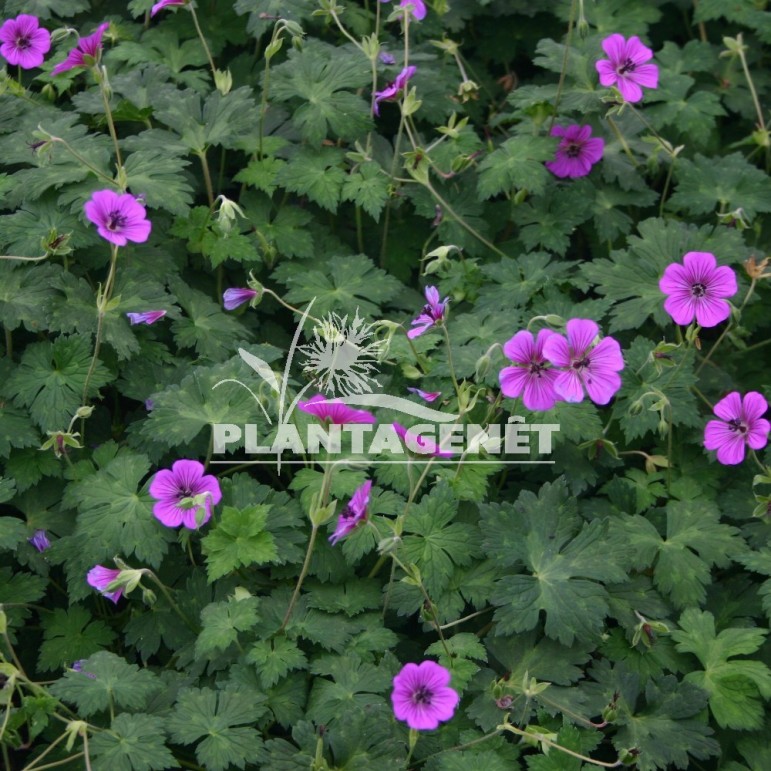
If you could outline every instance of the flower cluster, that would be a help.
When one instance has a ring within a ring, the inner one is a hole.
[[[619,343],[609,335],[598,341],[599,327],[594,321],[583,319],[572,319],[566,322],[566,337],[547,329],[541,330],[536,338],[528,331],[520,331],[503,346],[504,353],[516,366],[503,368],[498,375],[502,393],[511,398],[522,397],[526,408],[532,410],[550,410],[557,401],[578,402],[584,400],[584,390],[597,405],[607,405],[621,386],[620,371],[625,367]]]

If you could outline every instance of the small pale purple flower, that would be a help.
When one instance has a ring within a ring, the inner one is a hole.
[[[395,421],[392,426],[397,435],[401,438],[409,450],[421,455],[430,455],[436,457],[453,457],[453,451],[443,449],[432,440],[406,428]]]
[[[102,38],[105,32],[109,27],[109,23],[102,23],[92,35],[79,39],[77,47],[71,50],[64,61],[54,67],[51,74],[55,76],[63,72],[80,67],[86,68],[92,66],[100,57],[102,49]]]
[[[148,412],[153,410],[154,408],[154,401],[149,398],[145,400],[145,407]]]
[[[340,540],[348,535],[362,522],[366,520],[370,493],[372,482],[368,480],[356,490],[348,503],[339,515],[335,531],[329,538],[330,544],[335,545]]]
[[[433,403],[440,395],[441,397],[441,392],[430,392],[424,391],[418,388],[408,387],[407,390],[409,392],[415,394],[425,401],[429,403]]]
[[[673,263],[667,266],[659,283],[660,290],[668,296],[664,303],[664,308],[678,325],[688,325],[695,319],[700,326],[705,328],[714,327],[727,319],[730,315],[730,306],[726,299],[733,296],[738,290],[736,278],[732,269],[726,266],[717,266],[715,255],[705,252],[687,252],[683,258],[683,264]]]
[[[338,400],[329,400],[320,393],[305,402],[299,401],[297,406],[301,411],[314,416],[320,420],[342,425],[351,423],[374,424],[377,419],[369,412],[352,408]]]
[[[152,7],[150,17],[154,17],[158,12],[164,8],[172,6],[183,6],[187,4],[187,0],[160,0],[160,2],[155,3]]]
[[[438,288],[431,286],[425,288],[425,295],[427,302],[423,308],[420,315],[410,323],[413,329],[411,329],[406,333],[411,340],[423,334],[431,327],[444,320],[445,313],[449,298],[444,298],[440,302]]]
[[[408,82],[415,73],[417,68],[411,65],[404,68],[397,76],[394,82],[390,84],[382,91],[375,92],[375,97],[373,105],[373,111],[375,115],[379,116],[379,102],[384,101],[391,100],[397,97],[402,91],[406,89]]]
[[[122,587],[116,590],[111,592],[106,591],[107,587],[118,578],[122,570],[107,568],[98,564],[90,570],[87,575],[87,583],[91,586],[99,591],[106,598],[117,604],[123,592]]]
[[[129,240],[136,243],[143,243],[147,240],[151,231],[151,222],[146,219],[146,210],[132,194],[119,194],[109,189],[94,192],[91,198],[84,206],[86,217],[97,226],[98,233],[110,243],[120,246],[125,246]]]
[[[451,679],[451,672],[433,661],[424,661],[419,665],[407,663],[393,679],[394,690],[391,695],[395,718],[405,721],[412,730],[435,730],[441,722],[450,720],[453,716],[460,700],[459,694],[449,686]]]
[[[88,678],[92,679],[96,679],[96,674],[89,672],[84,672],[83,667],[87,660],[86,659],[82,659],[74,662],[71,668],[74,671],[85,674]]]
[[[43,62],[44,56],[51,48],[51,35],[46,29],[40,27],[38,17],[26,14],[20,14],[14,19],[7,19],[0,28],[0,54],[12,65],[16,65],[23,69],[32,69],[40,66]]]
[[[522,396],[524,406],[530,410],[551,410],[558,398],[554,385],[559,373],[550,366],[543,352],[545,341],[557,333],[549,329],[541,329],[535,339],[532,333],[526,330],[520,331],[504,344],[503,353],[517,366],[506,367],[499,372],[499,379],[502,393],[509,398],[516,398]]]
[[[419,21],[425,18],[427,12],[424,0],[401,0],[398,4],[400,8],[409,8],[414,19]],[[390,0],[379,0],[383,3],[390,2]]]
[[[158,310],[156,311],[132,312],[127,312],[126,315],[129,319],[131,325],[142,324],[150,325],[162,318],[167,314],[167,310]]]
[[[598,325],[593,321],[585,319],[570,319],[566,325],[567,339],[557,334],[549,336],[543,344],[543,356],[555,366],[561,369],[554,381],[556,394],[568,402],[579,402],[584,399],[584,386],[590,398],[595,404],[606,405],[621,386],[621,378],[617,373],[625,367],[619,343],[612,337],[605,337],[598,343],[594,343],[599,331]]]
[[[721,420],[711,420],[706,424],[704,436],[704,445],[707,450],[717,450],[717,460],[723,465],[735,465],[744,461],[746,445],[756,451],[766,446],[771,425],[762,416],[768,411],[768,402],[759,392],[749,392],[742,397],[738,392],[732,392],[714,405],[714,414]]]
[[[149,488],[149,495],[158,501],[153,506],[153,515],[167,527],[177,527],[183,525],[190,529],[197,529],[211,518],[212,506],[218,504],[223,496],[216,476],[204,474],[205,469],[202,463],[194,460],[177,460],[170,469],[164,469],[155,474]]]
[[[396,63],[396,60],[394,56],[386,51],[381,51],[378,58],[384,64],[388,65],[392,65]]]
[[[658,88],[658,67],[653,64],[645,64],[653,58],[652,50],[643,45],[637,36],[630,37],[627,41],[622,35],[615,33],[604,39],[601,45],[609,59],[597,61],[595,65],[600,77],[600,84],[605,87],[616,86],[624,100],[632,103],[641,101],[643,95],[641,86],[648,88]]]
[[[603,158],[604,140],[599,137],[591,137],[591,126],[574,124],[566,127],[554,126],[551,131],[551,135],[562,137],[555,153],[555,160],[546,162],[545,166],[556,176],[562,178],[579,178],[589,174],[593,166]]]
[[[223,294],[223,302],[225,310],[233,310],[241,305],[254,299],[259,294],[256,290],[245,288],[229,288]]]
[[[37,529],[32,537],[28,538],[28,542],[39,552],[43,552],[51,546],[51,544],[45,529]]]

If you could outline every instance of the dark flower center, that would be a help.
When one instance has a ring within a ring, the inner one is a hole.
[[[570,158],[575,158],[579,156],[581,152],[581,144],[574,142],[569,142],[565,147],[565,154]]]
[[[348,503],[342,512],[340,516],[344,519],[348,519],[355,518],[356,513]]]
[[[425,314],[432,318],[435,321],[440,321],[443,317],[443,307],[440,305],[433,307],[427,303],[423,309],[423,314]]]
[[[529,367],[529,371],[530,375],[540,378],[542,375],[541,373],[547,368],[543,363],[531,362]]]
[[[697,298],[704,297],[706,293],[706,288],[705,284],[701,283],[696,283],[692,285],[691,292],[692,296]]]
[[[590,364],[590,360],[588,356],[585,356],[583,359],[575,361],[571,364],[573,369],[578,370],[588,367]]]
[[[430,689],[423,685],[420,685],[413,693],[411,699],[413,704],[430,706],[433,695]]]
[[[126,215],[119,211],[111,211],[107,218],[105,225],[106,229],[113,232],[119,230],[125,226],[127,221]]]
[[[617,70],[617,75],[624,75],[634,71],[636,67],[635,63],[629,58],[626,58]]]
[[[738,432],[741,434],[745,434],[747,431],[747,427],[742,421],[736,418],[727,422],[729,427],[732,432]]]
[[[21,36],[16,39],[16,45],[17,49],[25,50],[31,46],[31,40],[25,36]]]

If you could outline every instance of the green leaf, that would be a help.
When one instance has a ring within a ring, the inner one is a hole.
[[[348,140],[354,140],[365,134],[371,123],[369,104],[359,96],[343,89],[359,89],[371,83],[371,76],[365,61],[359,56],[352,56],[345,49],[311,41],[299,50],[294,48],[289,51],[288,61],[275,67],[271,74],[271,96],[278,101],[291,101],[298,98],[299,106],[294,110],[292,121],[303,137],[309,144],[317,146],[329,135]]]
[[[4,516],[0,518],[0,550],[15,550],[18,545],[26,540],[29,536],[29,530],[22,519],[13,517]],[[0,477],[0,490],[2,490],[2,495],[0,495],[0,501],[5,502],[11,499],[15,493],[15,489],[12,480]],[[8,494],[6,498],[6,490]]]
[[[273,536],[264,529],[271,506],[257,505],[241,510],[226,506],[223,510],[218,524],[202,541],[202,548],[207,560],[207,571],[210,582],[238,568],[256,564],[260,565],[276,560],[277,554]]]
[[[255,665],[262,684],[264,688],[269,688],[274,685],[289,672],[295,669],[305,669],[307,665],[307,660],[304,653],[299,649],[296,642],[285,637],[279,636],[271,639],[256,642],[249,650],[246,659]]]
[[[86,609],[79,605],[73,605],[68,609],[56,608],[52,614],[43,616],[43,626],[44,640],[39,650],[38,667],[43,671],[53,671],[65,666],[71,666],[76,661],[86,658],[108,646],[116,638],[113,632],[102,620],[94,620]]]
[[[233,232],[226,235],[217,233],[211,230],[206,230],[201,243],[202,252],[210,260],[212,267],[216,267],[228,259],[243,263],[258,263],[260,258],[255,241],[245,234]]]
[[[7,0],[4,9],[6,15],[10,16],[21,13],[34,15],[46,20],[56,16],[65,19],[69,19],[89,8],[88,0]]]
[[[235,181],[252,186],[264,192],[270,196],[274,193],[278,186],[276,182],[276,178],[281,169],[286,165],[286,162],[280,159],[271,157],[267,157],[260,159],[252,159],[246,167],[237,173],[234,177]]]
[[[231,597],[226,601],[211,603],[205,607],[201,613],[202,630],[198,637],[195,647],[196,657],[204,657],[216,651],[225,649],[238,640],[238,632],[250,629],[257,623],[258,619],[257,607],[259,603],[259,598],[250,596],[242,599]]]
[[[609,610],[607,593],[602,582],[622,582],[627,576],[619,564],[621,555],[609,548],[607,522],[599,519],[582,525],[576,513],[575,500],[569,495],[564,479],[543,485],[537,497],[529,491],[522,491],[514,504],[482,505],[482,528],[485,533],[485,548],[489,556],[504,565],[524,565],[528,573],[504,576],[497,583],[492,602],[499,607],[495,614],[497,634],[508,634],[532,629],[538,624],[540,610],[546,613],[545,634],[565,645],[571,645],[575,639],[585,640],[597,637]]]
[[[689,607],[682,615],[679,621],[681,630],[672,631],[672,637],[676,642],[678,651],[692,653],[699,659],[703,669],[686,674],[685,680],[695,684],[708,692],[710,709],[719,726],[744,730],[760,729],[763,724],[764,709],[759,697],[771,699],[771,669],[762,661],[733,658],[737,656],[751,654],[758,650],[763,643],[768,630],[753,628],[735,628],[725,629],[716,635],[713,614]]]
[[[0,457],[8,458],[12,448],[37,447],[42,443],[37,432],[28,416],[22,411],[3,401],[0,405]]]
[[[758,213],[771,211],[771,198],[768,194],[768,178],[764,172],[747,162],[739,152],[723,157],[706,157],[696,153],[694,160],[681,159],[675,167],[676,189],[666,207],[675,211],[685,211],[692,214],[712,214],[717,208],[721,211],[733,211],[740,208],[749,219],[754,219]]]
[[[276,177],[277,183],[291,192],[306,196],[315,203],[331,212],[336,212],[341,196],[342,186],[348,177],[340,165],[343,159],[343,152],[337,149],[323,146],[317,149],[303,146],[278,173]]]
[[[326,259],[323,268],[298,271],[296,265],[288,263],[279,266],[272,275],[289,289],[284,299],[296,305],[303,305],[314,299],[313,314],[317,316],[333,311],[339,314],[355,314],[358,309],[359,316],[377,316],[384,304],[395,297],[403,287],[395,278],[373,265],[372,261],[362,254],[348,257],[333,257]]]
[[[154,208],[162,208],[176,215],[184,215],[189,209],[192,203],[193,189],[184,171],[190,161],[164,148],[153,150],[142,150],[131,153],[125,160],[126,184],[133,194],[144,196],[148,206]]]
[[[85,717],[107,710],[113,705],[120,708],[141,709],[147,704],[149,698],[161,689],[161,683],[157,676],[147,669],[142,669],[107,651],[101,651],[93,655],[84,662],[80,672],[68,670],[63,677],[50,686],[50,690],[53,695],[65,701],[76,705],[80,714]]]
[[[388,177],[376,162],[365,162],[347,176],[342,189],[342,200],[351,201],[366,211],[378,223],[379,217],[389,198],[389,186]]]
[[[679,608],[703,603],[706,596],[705,586],[711,583],[711,566],[725,567],[742,548],[743,543],[736,528],[720,523],[720,513],[715,504],[700,499],[693,501],[672,501],[667,504],[666,538],[662,538],[654,526],[645,517],[635,516],[618,523],[618,537],[627,540],[631,548],[630,562],[636,568],[647,568],[654,563],[654,578],[656,586]]]
[[[203,739],[195,748],[197,761],[211,771],[224,771],[231,763],[242,770],[247,762],[258,765],[262,757],[262,743],[257,730],[248,726],[255,723],[265,711],[261,697],[251,691],[227,690],[216,691],[206,688],[202,689],[188,689],[181,692],[174,708],[166,723],[173,741],[183,744],[191,744]]]
[[[497,149],[483,159],[479,166],[479,173],[477,187],[480,200],[486,200],[502,193],[509,193],[522,187],[532,193],[543,193],[551,177],[543,162],[553,160],[557,142],[556,138],[549,137],[537,137],[522,135],[508,139]]]
[[[33,420],[44,430],[61,430],[66,428],[78,407],[82,404],[83,392],[93,353],[89,338],[60,336],[53,342],[34,343],[27,346],[19,364],[8,379],[3,390],[19,406],[27,407]],[[101,362],[97,362],[90,381],[87,396],[93,397],[101,387],[111,380],[111,376]]]
[[[60,269],[56,266],[46,264],[30,266],[20,266],[10,261],[0,260],[0,322],[6,330],[12,331],[22,325],[29,331],[38,331],[47,327],[48,308],[55,295],[55,291],[52,286],[55,277],[60,273]],[[39,239],[35,247],[36,255],[28,255],[23,249],[14,253],[19,256],[39,256],[43,250]],[[5,224],[0,217],[0,228]]]
[[[109,731],[105,730],[96,733],[88,745],[95,758],[94,769],[106,771],[151,771],[179,767],[176,759],[165,745],[166,737],[157,716],[145,714],[123,714],[116,716]]]

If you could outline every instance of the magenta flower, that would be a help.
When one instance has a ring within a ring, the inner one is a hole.
[[[430,328],[444,319],[446,307],[450,298],[445,298],[440,302],[439,297],[439,293],[436,287],[430,286],[425,289],[425,295],[427,303],[423,308],[420,315],[410,323],[414,327],[407,332],[407,335],[411,340],[423,334]]]
[[[127,312],[126,315],[129,319],[131,325],[142,324],[150,325],[154,323],[165,316],[167,312],[166,310],[159,310],[155,311],[135,312]]]
[[[422,455],[431,455],[437,457],[453,457],[453,452],[449,450],[445,450],[439,447],[433,440],[416,433],[396,422],[392,423],[393,429],[406,445],[408,449]]]
[[[32,537],[27,539],[30,544],[39,552],[43,552],[51,546],[50,540],[49,540],[45,529],[37,529]]]
[[[44,55],[51,49],[51,35],[46,29],[40,27],[38,18],[32,15],[20,14],[14,19],[7,19],[0,28],[0,54],[12,65],[17,65],[24,70],[38,67],[43,63]]]
[[[439,724],[452,718],[460,699],[459,694],[449,686],[452,674],[444,667],[431,661],[424,661],[419,665],[407,663],[393,679],[394,690],[391,695],[395,718],[405,721],[412,730],[435,730]]]
[[[123,592],[123,587],[111,592],[106,591],[107,587],[119,577],[121,570],[107,568],[98,564],[90,570],[87,575],[87,583],[91,586],[99,591],[106,598],[117,604]]]
[[[166,7],[173,6],[183,6],[187,4],[187,0],[161,0],[152,6],[150,15],[153,17],[161,10]]]
[[[613,337],[605,337],[598,343],[594,343],[599,331],[598,325],[593,321],[585,319],[570,319],[566,325],[567,340],[559,334],[550,335],[543,344],[543,356],[556,367],[562,368],[554,380],[554,388],[558,396],[569,402],[579,402],[584,399],[584,386],[590,398],[595,404],[606,405],[621,386],[621,379],[617,372],[625,368],[619,343]]]
[[[440,395],[441,397],[441,392],[430,392],[424,391],[418,388],[408,387],[407,390],[409,392],[415,394],[425,401],[429,403],[433,403]]]
[[[372,424],[376,422],[375,416],[364,410],[353,409],[339,400],[329,400],[321,394],[317,394],[307,401],[303,402],[298,402],[297,407],[302,411],[318,418],[319,420],[341,425],[349,423],[357,423]]]
[[[591,126],[582,126],[575,124],[566,127],[554,126],[551,131],[551,135],[563,137],[557,147],[555,154],[555,160],[546,162],[545,166],[556,176],[562,178],[579,178],[589,174],[593,165],[602,160],[604,141],[601,137],[591,137]]]
[[[92,35],[84,38],[79,38],[77,47],[71,50],[64,61],[54,67],[51,74],[55,76],[63,72],[79,67],[89,67],[99,59],[102,49],[102,38],[104,33],[109,27],[109,23],[102,23]]]
[[[254,299],[259,294],[256,290],[245,288],[229,288],[223,294],[223,302],[225,310],[233,310],[241,305]]]
[[[362,522],[366,520],[367,514],[367,510],[372,482],[368,480],[356,490],[348,503],[339,516],[335,531],[328,539],[332,545],[336,545],[337,542],[349,534]]]
[[[544,344],[555,332],[549,329],[541,329],[535,339],[530,331],[521,331],[504,344],[503,353],[518,366],[506,367],[499,372],[499,379],[502,393],[509,398],[523,397],[524,406],[530,410],[551,410],[558,398],[554,385],[559,372],[552,368],[543,353]]]
[[[717,450],[717,460],[723,465],[735,465],[744,461],[746,445],[755,451],[766,446],[771,425],[768,421],[762,418],[768,409],[768,402],[759,392],[749,392],[742,398],[739,392],[732,392],[714,405],[714,414],[721,419],[707,422],[704,435],[704,445],[707,450]]]
[[[646,64],[653,56],[653,52],[641,43],[638,36],[630,37],[628,41],[621,35],[616,32],[603,40],[602,47],[609,59],[597,61],[595,65],[600,77],[600,84],[605,87],[616,86],[626,102],[639,102],[643,96],[641,87],[658,88],[658,67],[653,64]]]
[[[125,246],[129,240],[136,243],[143,243],[147,240],[151,231],[151,222],[146,219],[146,210],[131,193],[119,194],[111,190],[103,190],[94,192],[91,198],[84,206],[86,217],[97,226],[98,233],[110,243],[120,246]]]
[[[400,8],[410,8],[412,17],[419,21],[425,18],[427,12],[424,0],[402,0],[398,3]],[[390,2],[390,0],[380,0],[381,3]]]
[[[390,84],[382,91],[375,92],[375,97],[373,105],[373,111],[375,115],[379,116],[379,102],[384,101],[391,100],[397,97],[406,87],[408,82],[416,71],[416,67],[411,65],[403,69],[397,76],[394,82]]]
[[[168,527],[176,527],[183,525],[190,529],[197,529],[211,518],[212,506],[218,504],[222,497],[220,486],[216,477],[204,474],[205,469],[202,463],[194,460],[177,460],[170,469],[165,469],[156,473],[149,487],[149,495],[158,501],[153,506],[153,514],[161,523]]]
[[[736,278],[732,269],[725,266],[717,267],[715,255],[705,252],[687,252],[683,258],[683,264],[673,263],[667,266],[659,283],[660,290],[668,296],[664,303],[664,308],[678,325],[688,325],[695,319],[700,326],[706,328],[715,326],[728,318],[730,314],[730,306],[726,299],[733,296],[738,291]]]

